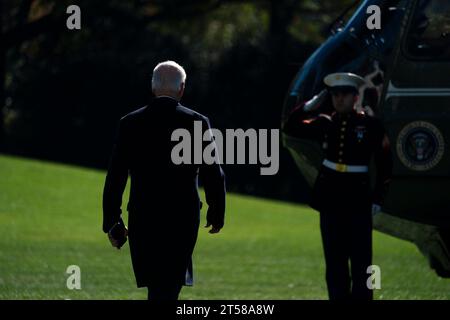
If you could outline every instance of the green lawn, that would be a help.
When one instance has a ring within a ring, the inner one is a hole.
[[[4,156],[0,157],[0,299],[146,299],[146,291],[135,287],[128,246],[119,251],[112,248],[101,230],[101,197],[105,172]],[[304,206],[238,195],[228,194],[226,225],[220,234],[211,235],[201,228],[194,257],[196,282],[194,287],[183,288],[180,299],[327,299],[324,277],[324,267],[317,213]],[[414,245],[374,231],[374,264],[381,266],[382,278],[382,289],[375,292],[376,299],[450,299],[450,280],[438,278]],[[81,269],[81,290],[69,290],[66,286],[68,265],[78,265]],[[204,208],[201,216],[204,224]]]

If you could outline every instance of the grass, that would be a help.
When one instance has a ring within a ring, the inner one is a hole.
[[[146,291],[135,286],[128,246],[119,251],[112,248],[101,230],[101,197],[105,172],[7,156],[0,157],[0,299],[146,299]],[[202,227],[194,255],[195,273],[195,287],[184,287],[180,299],[326,299],[323,256],[318,223],[318,214],[304,206],[233,194],[228,194],[226,226],[219,235],[211,235]],[[450,280],[440,278],[429,268],[425,259],[413,244],[374,231],[374,264],[380,265],[382,273],[381,289],[375,292],[375,299],[450,299]],[[81,290],[68,290],[65,284],[69,275],[65,271],[70,264],[81,267]]]

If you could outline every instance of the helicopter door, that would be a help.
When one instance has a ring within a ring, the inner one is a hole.
[[[402,38],[402,42],[385,89],[385,97],[382,110],[388,132],[392,140],[394,155],[394,175],[401,176],[450,176],[450,150],[446,150],[450,139],[450,0],[417,0]]]

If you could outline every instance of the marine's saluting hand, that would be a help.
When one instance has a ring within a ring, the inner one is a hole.
[[[322,104],[326,97],[328,92],[327,89],[323,89],[320,93],[314,96],[313,98],[306,102],[303,108],[303,111],[308,112],[310,112],[318,110],[322,105]]]

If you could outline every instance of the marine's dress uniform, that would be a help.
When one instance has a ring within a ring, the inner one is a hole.
[[[330,299],[345,299],[349,298],[370,299],[374,296],[366,284],[369,275],[366,270],[372,263],[372,220],[371,207],[373,203],[381,204],[390,178],[392,162],[388,140],[380,120],[355,111],[345,114],[334,113],[330,116],[322,114],[318,115],[303,111],[303,106],[299,106],[291,114],[283,128],[286,133],[295,137],[315,140],[322,144],[324,153],[324,160],[313,189],[311,206],[320,212],[320,225],[326,265],[326,279]],[[375,159],[376,175],[375,187],[373,191],[370,184],[368,168],[372,155]],[[352,266],[349,271],[349,260]]]

